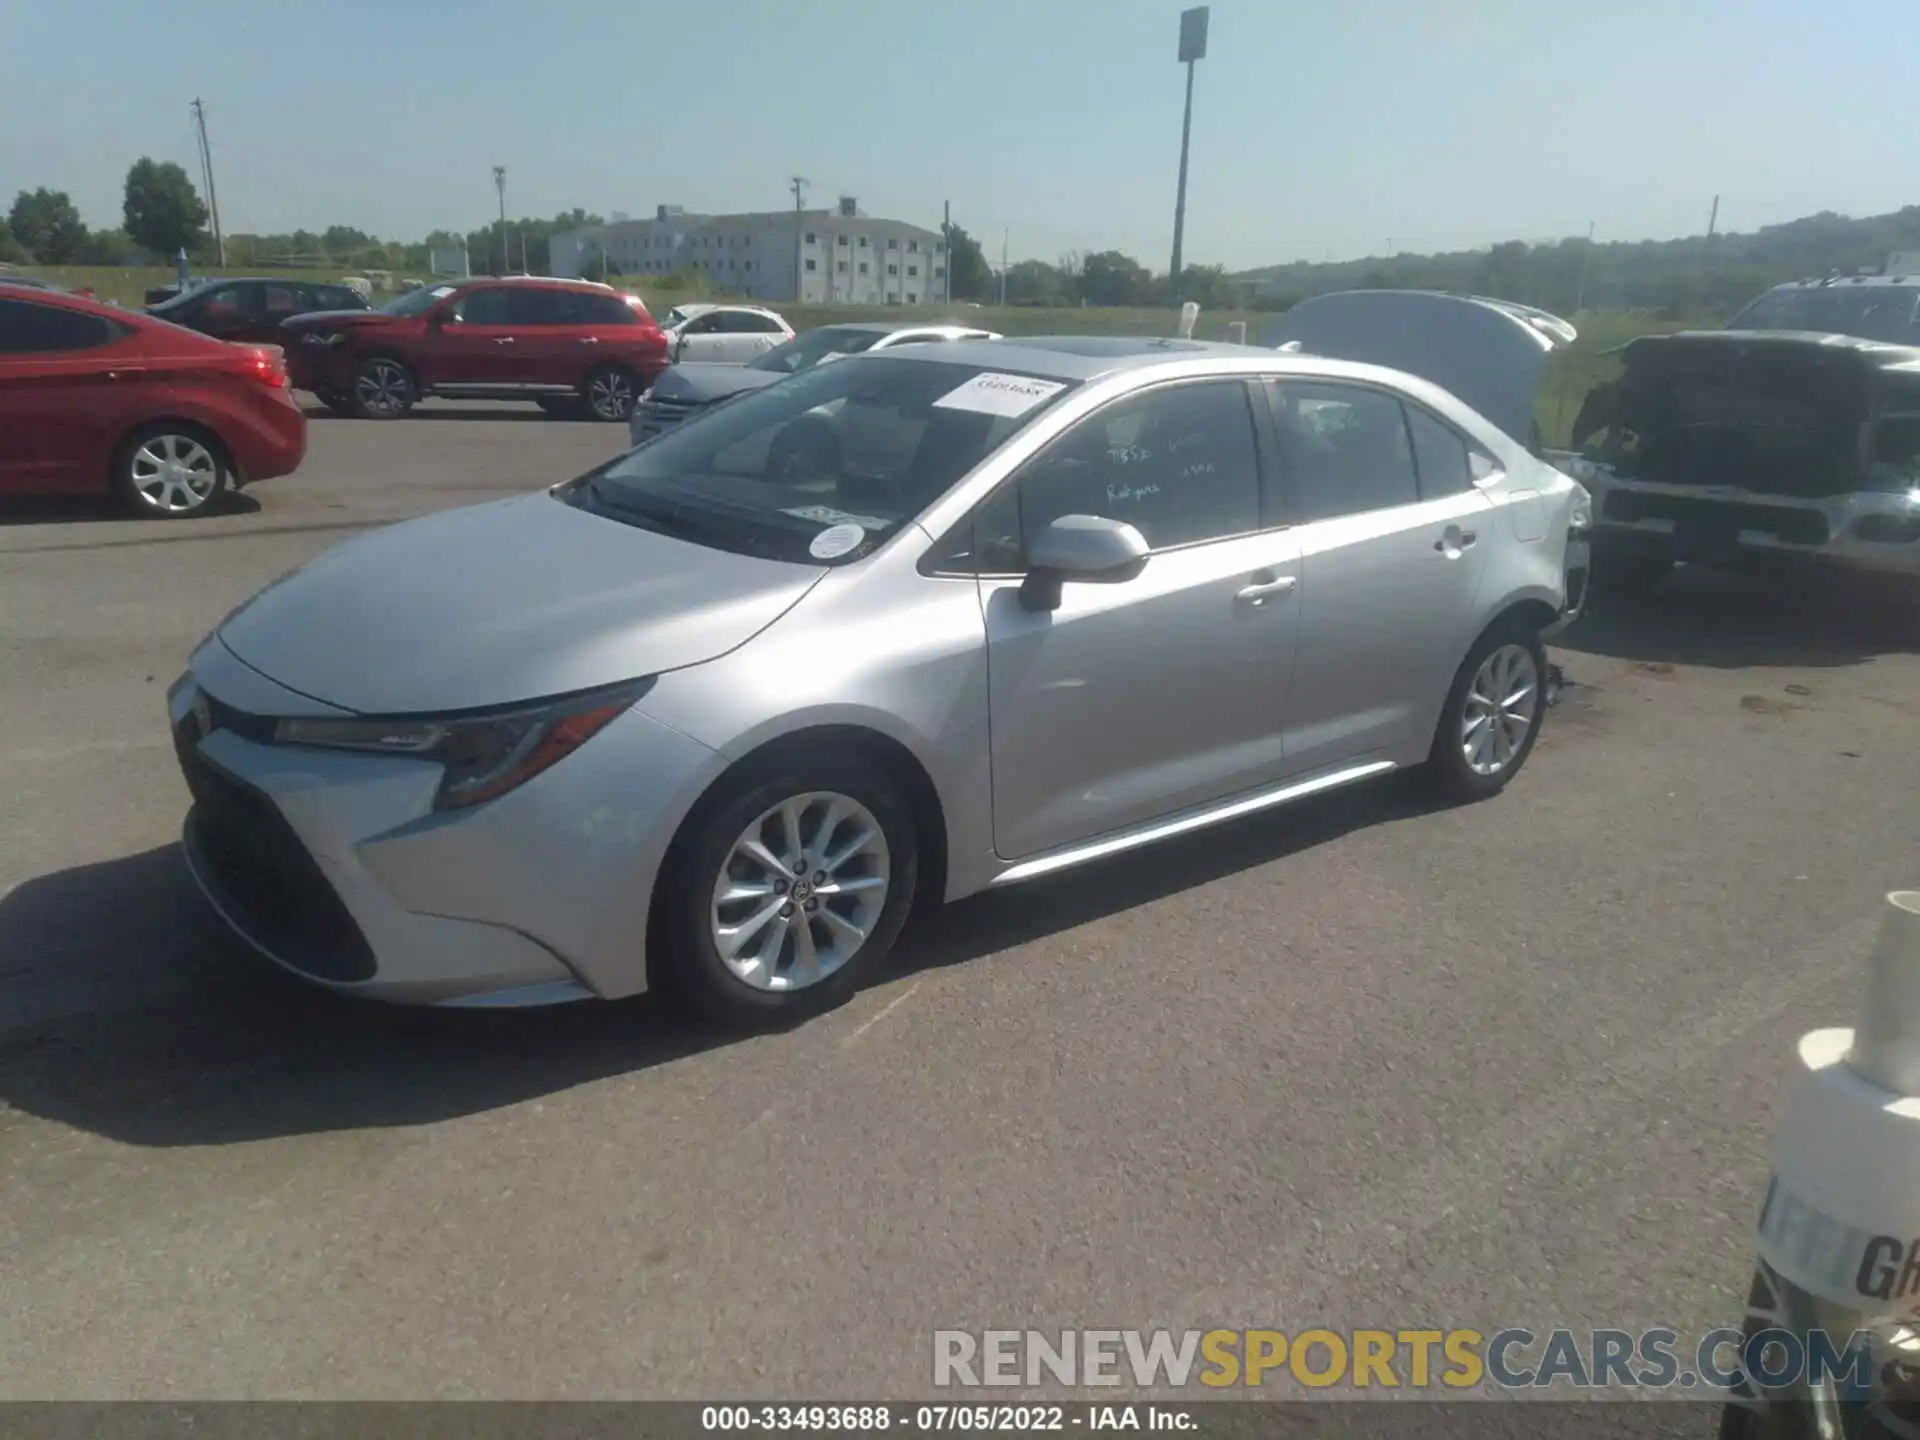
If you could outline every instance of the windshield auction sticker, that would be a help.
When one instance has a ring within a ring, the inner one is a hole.
[[[1006,417],[1018,417],[1065,389],[1065,383],[986,371],[973,377],[934,403],[934,408],[945,408]]]
[[[809,547],[809,553],[814,559],[825,560],[836,559],[856,549],[865,540],[865,531],[861,526],[854,524],[839,524],[822,531],[814,537]]]

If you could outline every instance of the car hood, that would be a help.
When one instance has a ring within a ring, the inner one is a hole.
[[[1610,431],[1597,457],[1619,473],[1676,485],[1738,488],[1753,492],[1815,497],[1844,493],[1860,484],[1862,428],[1872,413],[1876,369],[1886,373],[1886,383],[1920,396],[1915,351],[1816,333],[1718,331],[1639,337],[1623,348],[1621,380],[1590,395],[1587,404]]]
[[[307,312],[289,318],[281,322],[281,331],[288,332],[335,330],[358,326],[376,326],[396,323],[401,318],[375,310],[348,309],[342,310]]]
[[[693,403],[709,403],[740,393],[765,387],[786,377],[778,372],[753,370],[743,366],[706,363],[676,364],[663,372],[650,393],[655,397]]]
[[[580,691],[701,663],[744,644],[796,603],[825,572],[825,568],[775,562],[701,547],[591,514],[544,492],[407,521],[342,544],[263,590],[222,624],[217,636],[244,663],[300,694],[365,715],[435,714],[502,705]]]
[[[1550,353],[1578,338],[1574,327],[1559,318],[1525,306],[1477,297],[1413,291],[1352,291],[1317,296],[1296,305],[1262,335],[1263,343],[1271,347],[1294,346],[1309,354],[1394,368],[1442,387],[1519,442],[1529,443],[1534,432],[1534,401]]]

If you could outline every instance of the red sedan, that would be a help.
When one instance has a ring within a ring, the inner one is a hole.
[[[0,286],[0,497],[117,492],[138,514],[177,519],[204,513],[230,490],[295,471],[306,452],[306,420],[291,392],[283,352],[276,346],[229,344],[141,314],[62,292]]]

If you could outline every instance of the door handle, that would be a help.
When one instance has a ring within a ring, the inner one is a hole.
[[[1294,576],[1272,576],[1270,572],[1258,572],[1252,581],[1236,593],[1235,600],[1258,605],[1269,599],[1290,593],[1296,588],[1297,580]]]
[[[596,345],[601,342],[598,337],[592,336],[580,337],[578,343],[589,345]]]
[[[1457,532],[1457,539],[1444,535],[1435,541],[1433,547],[1438,552],[1445,553],[1450,549],[1464,550],[1472,547],[1477,542],[1477,533],[1472,531]]]
[[[515,343],[515,337],[496,337],[493,342],[498,345],[510,345]]]

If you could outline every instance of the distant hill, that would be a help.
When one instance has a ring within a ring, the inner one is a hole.
[[[1231,278],[1250,287],[1258,309],[1282,309],[1310,295],[1351,288],[1426,288],[1480,293],[1570,312],[1579,296],[1588,308],[1646,310],[1676,319],[1729,314],[1767,287],[1788,280],[1882,266],[1892,252],[1920,250],[1920,204],[1887,215],[1853,218],[1826,212],[1748,233],[1730,233],[1665,241],[1597,242],[1590,249],[1582,236],[1540,246],[1512,240],[1481,250],[1428,255],[1404,254],[1334,263],[1294,263],[1244,271]],[[1588,262],[1583,293],[1581,276],[1583,261]]]

